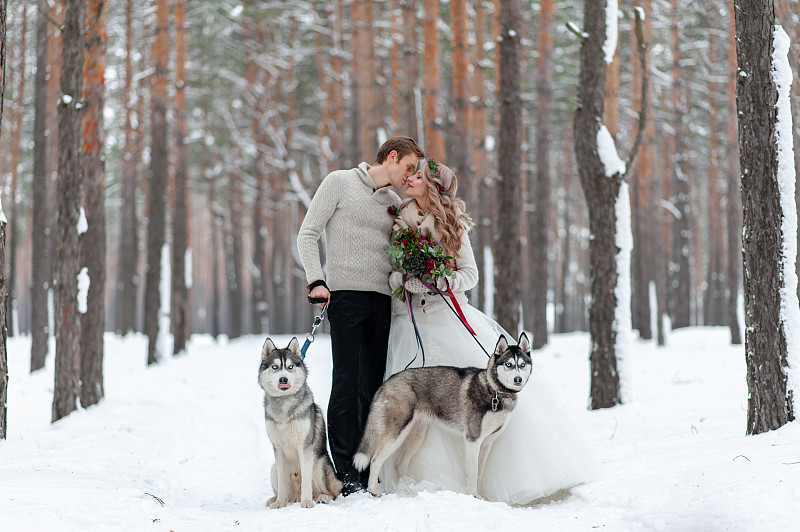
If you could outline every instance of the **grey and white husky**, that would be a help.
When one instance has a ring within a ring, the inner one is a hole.
[[[397,451],[396,464],[398,476],[407,476],[409,465],[424,440],[429,424],[434,422],[464,437],[466,486],[472,495],[479,497],[478,487],[481,483],[484,468],[493,443],[503,430],[517,402],[517,392],[523,389],[531,374],[530,344],[526,335],[522,332],[516,346],[509,346],[505,337],[501,335],[485,369],[437,366],[408,369],[396,374],[383,383],[374,396],[363,437],[354,459],[354,466],[360,471],[370,468],[368,491],[377,496],[381,495],[377,487],[378,476],[385,461]]]
[[[275,495],[265,503],[271,508],[281,508],[292,502],[300,502],[303,508],[314,507],[314,502],[327,502],[337,497],[341,493],[342,485],[335,475],[333,465],[327,450],[326,429],[322,413],[306,383],[307,371],[302,358],[297,338],[293,338],[286,349],[278,349],[268,337],[263,345],[258,380],[265,393],[264,403],[267,433],[273,445],[275,460],[271,473],[271,481]]]

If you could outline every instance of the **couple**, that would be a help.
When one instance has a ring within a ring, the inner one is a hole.
[[[464,292],[478,284],[478,273],[468,235],[471,224],[463,202],[456,197],[457,177],[447,166],[433,162],[424,163],[424,152],[411,137],[391,137],[380,147],[373,166],[363,162],[355,169],[331,172],[320,184],[298,234],[297,245],[309,284],[309,297],[329,301],[328,316],[331,329],[333,380],[327,415],[330,449],[337,474],[344,483],[344,495],[361,489],[367,484],[368,472],[358,473],[352,463],[365,426],[372,397],[385,378],[406,368],[417,350],[416,337],[405,303],[392,299],[391,292],[402,284],[402,275],[393,271],[390,257],[386,252],[393,228],[410,227],[429,233],[456,262],[450,285],[466,317],[484,348],[491,349],[501,334],[512,338],[517,336],[503,331],[498,324],[467,303]],[[534,365],[534,371],[503,434],[498,438],[487,461],[482,492],[492,500],[524,504],[588,480],[595,474],[595,464],[551,386]],[[426,365],[440,365],[485,367],[487,357],[438,295],[431,294],[414,278],[406,280],[405,290],[416,294],[410,299],[426,354]],[[387,463],[380,475],[386,492],[445,489],[464,490],[463,443],[457,436],[432,425],[409,470],[414,480],[396,478],[392,463]],[[327,234],[326,273],[321,266],[318,241],[323,231]],[[402,203],[396,191],[404,192],[406,199]]]

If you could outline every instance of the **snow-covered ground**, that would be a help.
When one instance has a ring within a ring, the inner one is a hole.
[[[376,498],[361,493],[307,510],[296,505],[269,511],[263,504],[272,493],[268,475],[273,458],[263,419],[262,392],[256,381],[262,336],[217,343],[207,337],[194,337],[186,355],[147,368],[145,338],[106,336],[105,398],[100,405],[76,412],[56,424],[50,424],[54,364],[51,358],[43,371],[29,375],[29,338],[14,338],[9,341],[8,441],[0,441],[0,531],[104,531],[333,530],[362,531],[451,530],[722,531],[800,530],[800,422],[765,435],[745,436],[747,393],[743,347],[730,347],[726,328],[696,328],[673,332],[668,348],[659,349],[651,343],[635,342],[625,361],[628,404],[595,412],[587,411],[589,337],[585,334],[552,335],[550,346],[534,354],[539,370],[546,372],[604,467],[602,479],[576,488],[563,498],[531,507],[515,508],[449,492]],[[329,391],[331,362],[329,337],[320,334],[309,351],[310,385],[324,409]],[[288,344],[289,336],[274,338],[279,346]]]

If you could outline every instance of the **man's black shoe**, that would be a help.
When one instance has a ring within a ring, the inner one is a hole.
[[[365,489],[360,482],[356,481],[347,481],[343,483],[342,492],[342,496],[348,496],[354,493],[365,491]]]

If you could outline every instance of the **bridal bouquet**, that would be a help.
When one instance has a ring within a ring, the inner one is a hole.
[[[395,271],[411,276],[415,276],[428,283],[435,285],[437,277],[441,276],[452,277],[453,273],[453,258],[446,255],[439,244],[428,234],[421,234],[412,228],[405,228],[392,232],[392,242],[386,251],[391,257],[395,265]],[[394,295],[400,299],[405,301],[405,292],[402,285],[395,290]]]

